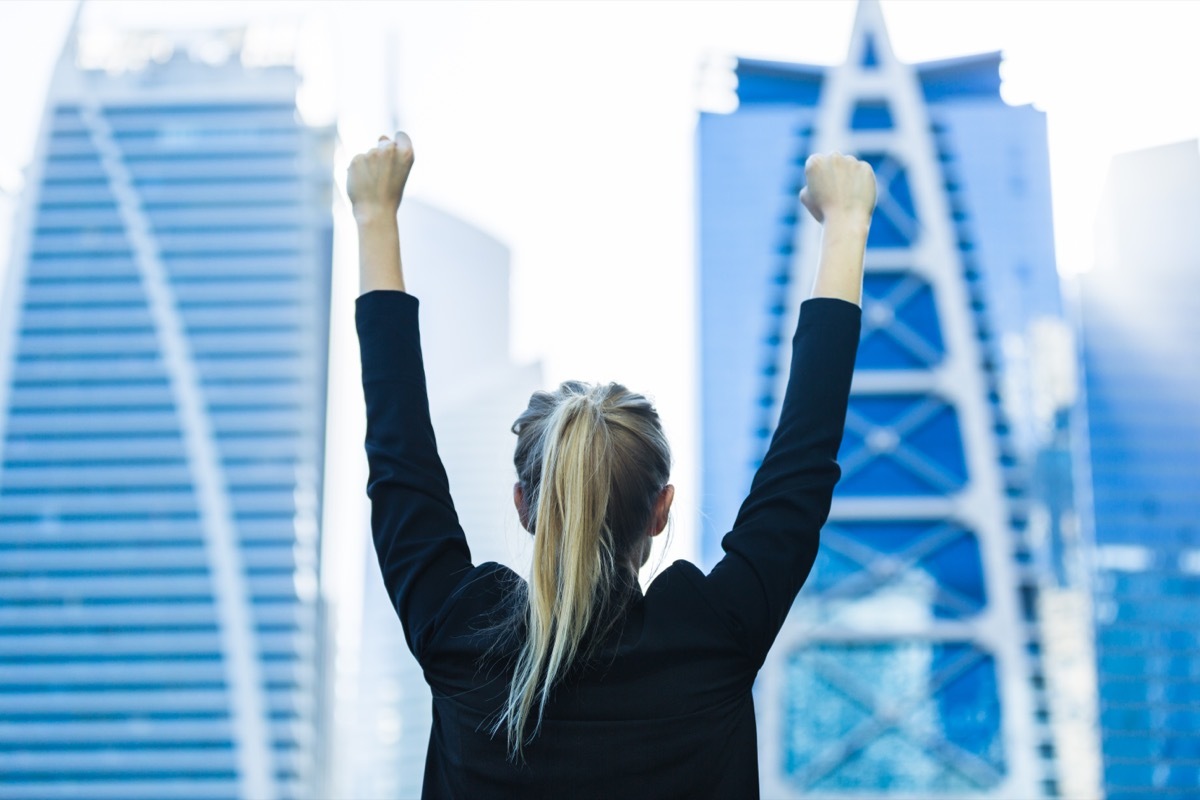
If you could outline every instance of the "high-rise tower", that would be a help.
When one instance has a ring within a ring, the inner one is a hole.
[[[1090,503],[1095,551],[1096,646],[1105,791],[1109,800],[1150,797],[1195,797],[1200,791],[1200,606],[1200,419],[1196,412],[1200,386],[1200,359],[1195,350],[1200,331],[1199,271],[1200,236],[1194,222],[1200,210],[1200,149],[1194,140],[1121,155],[1113,160],[1101,204],[1095,267],[1078,277],[1086,400],[1080,407],[1086,444],[1078,452],[1082,466],[1090,469]]]
[[[313,794],[317,758],[317,564],[322,477],[331,231],[331,130],[310,128],[297,119],[295,69],[243,66],[239,31],[196,37],[146,33],[120,37],[111,55],[143,55],[142,63],[114,71],[78,67],[73,34],[54,78],[33,163],[28,172],[0,314],[0,787],[4,797],[293,797]]]
[[[1029,798],[1055,794],[1053,739],[1041,690],[1036,583],[1027,533],[1038,526],[1026,475],[1041,434],[1041,418],[1026,379],[1033,331],[1040,320],[1062,321],[1053,253],[1044,116],[1030,107],[1010,107],[999,96],[999,53],[917,65],[902,64],[892,53],[878,2],[865,0],[859,6],[846,61],[835,68],[738,60],[738,109],[730,114],[703,114],[700,123],[700,300],[704,555],[711,564],[769,441],[778,413],[798,307],[810,288],[820,232],[797,201],[810,152],[853,152],[874,165],[880,196],[868,244],[864,290],[864,327],[841,454],[842,475],[815,568],[762,671],[757,688],[763,796],[846,797],[919,796]]]

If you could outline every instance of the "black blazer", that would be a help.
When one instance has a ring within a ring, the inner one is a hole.
[[[677,561],[658,575],[643,596],[638,589],[621,622],[592,659],[572,670],[555,691],[537,738],[526,748],[523,766],[508,763],[504,735],[490,736],[485,729],[506,696],[514,647],[490,627],[518,575],[499,563],[474,564],[455,512],[430,421],[418,327],[418,299],[401,291],[375,290],[357,298],[356,313],[367,414],[366,444],[373,536],[385,584],[433,694],[433,719],[424,780],[424,797],[488,798],[753,797],[758,795],[756,731],[751,689],[756,675],[814,561],[840,468],[837,464],[861,322],[859,306],[827,297],[804,302],[795,336],[791,373],[776,433],[733,527],[722,542],[726,555],[707,575],[688,561]]]

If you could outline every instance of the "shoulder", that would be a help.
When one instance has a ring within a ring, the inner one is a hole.
[[[450,596],[451,603],[493,596],[498,592],[506,593],[525,581],[518,574],[505,565],[495,562],[484,562],[465,572]]]
[[[737,621],[730,616],[725,599],[712,586],[708,576],[694,563],[682,559],[676,561],[655,578],[647,593],[647,604],[655,607],[655,611],[660,614],[664,612],[673,616],[690,618],[707,630],[720,631],[719,637],[741,641],[743,631]]]
[[[476,566],[464,573],[449,597],[444,612],[446,619],[468,620],[504,614],[511,607],[511,603],[524,585],[524,579],[510,568],[497,562],[486,562]]]
[[[510,619],[514,600],[521,595],[518,590],[524,583],[523,579],[507,566],[494,562],[487,562],[471,568],[463,573],[438,614],[437,633],[428,644],[431,653],[441,653],[448,647],[453,650],[464,636],[470,639],[481,633],[493,631]]]
[[[690,605],[696,594],[707,595],[706,578],[703,572],[693,563],[684,559],[678,559],[655,577],[646,591],[646,602],[662,602],[685,594]]]

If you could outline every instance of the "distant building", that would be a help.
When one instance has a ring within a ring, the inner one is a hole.
[[[1102,199],[1096,265],[1078,278],[1085,394],[1080,416],[1087,435],[1078,462],[1091,471],[1091,529],[1095,544],[1096,643],[1105,790],[1109,800],[1152,797],[1196,797],[1200,792],[1200,533],[1200,313],[1200,157],[1198,142],[1190,141],[1121,155],[1113,160]]]
[[[542,381],[540,365],[514,365],[509,354],[510,331],[509,254],[504,245],[460,219],[413,199],[406,199],[399,215],[407,289],[419,299],[422,346],[438,450],[446,467],[458,517],[466,533],[474,562],[499,561],[525,575],[530,535],[519,527],[512,498],[516,475],[512,459],[516,438],[509,429]],[[408,649],[394,608],[384,589],[374,550],[369,548],[363,579],[364,593],[353,748],[347,755],[347,795],[360,800],[419,797],[431,724],[431,697],[420,668]]]
[[[699,125],[699,298],[703,556],[712,565],[774,430],[799,306],[812,284],[820,232],[798,201],[808,154],[836,150],[854,153],[873,164],[881,191],[867,249],[863,333],[841,454],[842,476],[816,565],[755,686],[764,797],[952,797],[1031,798],[1057,795],[1056,742],[1041,655],[1039,584],[1050,576],[1064,519],[1069,519],[1070,473],[1052,458],[1042,467],[1067,481],[1053,502],[1031,490],[1030,475],[1065,423],[1069,392],[1047,398],[1035,383],[1039,341],[1061,342],[1066,334],[1054,257],[1044,114],[1001,100],[998,52],[910,66],[894,58],[877,1],[860,2],[846,63],[832,68],[738,58],[736,111],[702,114]]]
[[[238,31],[176,39],[166,34],[120,35],[107,56],[142,58],[115,71],[77,66],[74,31],[53,81],[17,221],[0,314],[0,792],[11,798],[307,797],[318,793],[321,777],[318,575],[330,280],[332,129],[311,129],[297,118],[297,74],[291,66],[248,68],[242,64]]]

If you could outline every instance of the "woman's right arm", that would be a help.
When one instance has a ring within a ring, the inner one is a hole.
[[[367,493],[371,501],[372,533],[384,582],[403,624],[410,649],[421,662],[425,644],[433,637],[439,617],[453,592],[472,568],[470,552],[453,505],[446,473],[439,456],[430,417],[419,333],[417,299],[405,292],[396,219],[402,193],[413,159],[411,141],[401,132],[394,141],[382,136],[376,147],[352,160],[346,182],[359,232],[361,294],[356,300],[356,325],[360,343],[363,388],[367,414],[366,447],[369,469]]]
[[[806,162],[807,185],[799,198],[823,228],[817,276],[810,299],[803,304],[794,339],[790,374],[775,434],[730,533],[721,541],[726,554],[706,579],[708,596],[759,664],[765,657],[815,560],[820,530],[828,516],[833,490],[841,474],[836,458],[842,438],[854,364],[860,334],[863,263],[867,236],[876,198],[875,178],[870,166],[853,157],[816,155]]]
[[[347,175],[347,189],[358,231],[360,275],[360,295],[379,289],[405,291],[399,243],[397,214],[406,182],[414,161],[414,153],[411,139],[402,132],[397,132],[395,140],[380,136],[377,146],[352,158]]]

